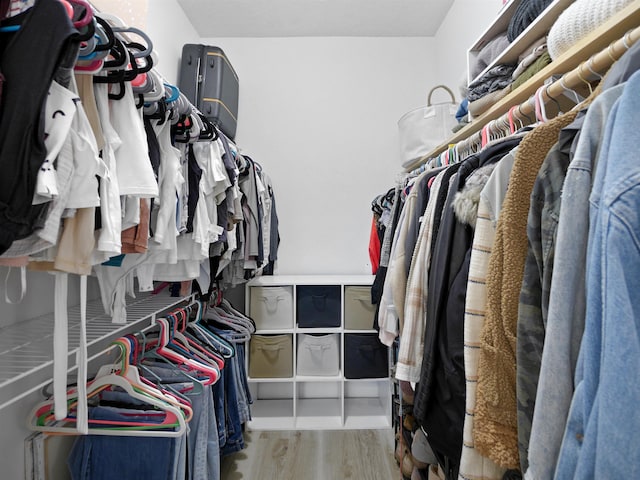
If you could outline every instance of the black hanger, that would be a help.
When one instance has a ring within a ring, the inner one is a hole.
[[[199,138],[201,140],[205,140],[218,141],[219,135],[216,129],[214,124],[207,119],[203,114],[199,113],[198,115],[202,121],[205,127],[204,131],[201,131]]]
[[[151,55],[141,57],[137,57],[137,59],[142,59],[146,62],[142,67],[135,61],[135,55],[129,50],[130,54],[130,58],[136,63],[137,69],[138,74],[149,72],[153,66],[153,60]],[[135,42],[131,42],[126,44],[127,49],[131,49],[139,51],[144,51],[146,47],[139,43]]]
[[[98,16],[94,16],[95,20],[100,26],[105,33],[108,39],[107,43],[103,44],[97,44],[93,51],[105,51],[110,50],[114,48],[115,42],[115,35],[109,23],[105,20]]]

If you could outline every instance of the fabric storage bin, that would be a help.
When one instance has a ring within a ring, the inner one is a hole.
[[[374,319],[376,307],[371,301],[371,286],[345,286],[345,310],[344,317],[345,329],[356,330],[369,330],[373,329]]]
[[[297,365],[296,369],[298,375],[319,376],[337,376],[339,373],[339,334],[312,335],[304,334],[299,334],[297,348]]]
[[[341,288],[339,285],[323,286],[311,286],[305,285],[297,287],[297,322],[299,327],[304,328],[329,327],[339,327],[341,322]]]
[[[345,378],[353,379],[368,378],[383,378],[388,376],[388,355],[387,348],[379,341],[377,333],[365,334],[345,334],[345,343],[344,341],[345,355],[344,366]]]
[[[255,335],[251,337],[250,345],[249,368],[249,376],[252,378],[289,378],[293,376],[293,348],[292,335]]]
[[[255,321],[257,329],[284,329],[293,327],[293,291],[292,287],[273,286],[271,287],[250,287],[250,316]]]

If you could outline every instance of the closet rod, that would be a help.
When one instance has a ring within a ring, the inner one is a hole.
[[[561,78],[545,87],[541,91],[542,101],[546,103],[555,100],[566,92],[588,83],[590,78],[603,74],[634,44],[640,39],[640,26],[626,33],[623,38],[621,38],[613,42],[605,49],[595,54],[572,70],[564,74]],[[531,123],[531,117],[535,118],[535,94],[524,102],[514,107],[508,112],[494,120],[490,120],[485,127],[489,129],[489,133],[495,133],[494,127],[500,130],[501,126],[509,126],[509,115],[511,114],[513,119],[517,120],[524,124]],[[461,151],[470,150],[473,145],[481,145],[484,128],[457,143],[456,147]]]
[[[542,92],[547,101],[556,99],[568,90],[571,90],[588,82],[588,79],[594,77],[594,73],[604,75],[609,68],[635,43],[640,39],[640,27],[638,27],[626,33],[624,37],[610,44],[607,48],[592,56],[588,60],[583,62],[577,67],[564,75],[558,80],[544,88]],[[523,114],[534,113],[534,107],[532,103],[531,97],[528,101],[521,104],[515,109],[514,114],[522,120],[525,120],[518,115]],[[508,119],[507,114],[502,116],[502,120]]]

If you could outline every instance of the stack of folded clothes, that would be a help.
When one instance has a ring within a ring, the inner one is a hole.
[[[547,41],[545,36],[534,42],[528,47],[523,52],[519,57],[519,62],[512,76],[513,79],[512,90],[514,90],[527,81],[551,62],[547,47]]]
[[[510,21],[507,32],[507,37],[509,42],[513,42],[518,36],[524,32],[527,28],[552,2],[552,0],[523,0],[516,9],[513,16]],[[597,1],[593,3],[598,3]]]
[[[516,67],[513,65],[497,65],[489,70],[481,77],[470,84],[468,96],[469,104],[468,108],[470,113],[474,116],[478,116],[488,109],[490,105],[494,103],[505,96],[511,91],[512,75]]]

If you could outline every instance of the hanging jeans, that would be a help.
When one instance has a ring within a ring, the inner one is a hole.
[[[78,437],[67,461],[72,480],[97,480],[153,478],[155,480],[176,480],[176,463],[179,461],[181,438],[87,435]],[[89,419],[124,421],[158,422],[157,416],[151,417],[149,412],[108,407],[92,407],[89,412]]]
[[[187,439],[188,465],[188,480],[220,480],[219,444],[215,409],[212,390],[212,386],[203,386],[200,394],[188,395],[193,411],[193,416],[189,424],[189,431]],[[146,367],[157,376],[163,384],[168,384],[174,387],[178,386],[173,382],[182,382],[187,378],[181,371],[156,364]]]

